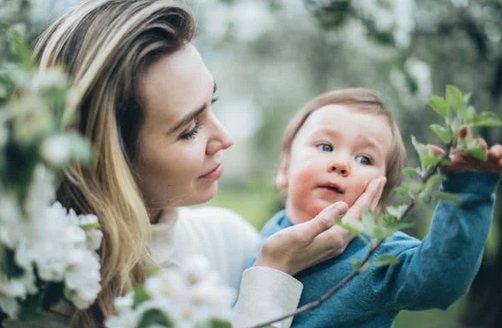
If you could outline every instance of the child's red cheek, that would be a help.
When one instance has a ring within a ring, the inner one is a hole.
[[[318,172],[314,170],[303,170],[303,171],[299,173],[296,177],[296,181],[300,184],[305,185],[303,184],[308,184],[312,185],[312,183],[316,181],[316,177],[318,174]]]

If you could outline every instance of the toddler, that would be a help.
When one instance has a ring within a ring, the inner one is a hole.
[[[479,267],[487,234],[490,226],[494,202],[494,192],[502,171],[502,148],[499,144],[488,151],[490,162],[473,164],[464,171],[445,171],[447,179],[441,186],[441,190],[458,194],[463,201],[460,205],[440,200],[435,211],[430,233],[421,241],[401,232],[396,233],[379,247],[372,260],[382,254],[391,254],[399,258],[399,264],[382,267],[371,267],[356,277],[319,307],[294,317],[292,326],[309,328],[322,327],[344,328],[349,327],[379,328],[392,327],[394,319],[401,310],[421,310],[435,307],[445,309],[467,291]],[[379,205],[385,206],[400,179],[405,159],[405,152],[399,129],[377,96],[368,89],[345,89],[322,94],[305,106],[292,120],[286,130],[275,184],[286,193],[285,209],[276,214],[262,230],[262,240],[278,231],[313,218],[327,206],[338,201],[343,201],[350,207],[361,194],[370,180],[383,175],[387,180]],[[304,285],[300,306],[318,299],[353,271],[351,259],[361,259],[368,253],[368,247],[361,239],[355,238],[342,255],[318,264],[295,275]]]

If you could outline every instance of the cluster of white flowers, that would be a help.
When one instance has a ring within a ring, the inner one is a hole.
[[[411,40],[410,36],[415,26],[413,15],[415,0],[352,0],[352,7],[365,18],[371,20],[374,24],[376,30],[382,32],[391,33],[394,39],[396,46],[405,48],[409,46]]]
[[[118,312],[117,316],[109,318],[105,324],[109,328],[137,328],[145,318],[152,310],[162,314],[170,326],[178,328],[211,327],[212,320],[231,322],[231,306],[236,294],[232,289],[219,283],[218,275],[210,270],[209,263],[205,257],[199,256],[194,256],[187,261],[182,270],[174,269],[163,269],[146,280],[143,291],[146,295],[145,300],[135,305],[135,294],[137,290],[117,299],[115,303]]]
[[[20,204],[14,193],[0,185],[0,265],[0,309],[14,319],[19,312],[19,302],[38,292],[40,282],[64,283],[64,295],[78,308],[86,308],[94,302],[100,289],[100,264],[96,251],[101,244],[102,232],[96,229],[98,225],[97,217],[93,215],[78,215],[72,210],[68,211],[59,203],[54,201],[55,192],[53,185],[53,179],[45,167],[40,164],[35,169],[33,178],[24,202]],[[7,273],[13,270],[17,271],[15,275]]]

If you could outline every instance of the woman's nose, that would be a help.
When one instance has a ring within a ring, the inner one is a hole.
[[[215,117],[214,120],[214,127],[215,129],[213,135],[208,142],[206,149],[206,155],[213,155],[219,151],[225,149],[229,148],[233,143],[232,139],[230,135],[227,131]]]
[[[350,173],[350,167],[347,161],[343,159],[338,159],[330,162],[328,166],[328,172],[331,173],[337,173],[343,176],[344,177],[348,176]]]

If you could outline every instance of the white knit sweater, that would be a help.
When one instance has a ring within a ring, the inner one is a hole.
[[[265,321],[295,310],[297,306],[303,287],[301,283],[289,275],[267,267],[253,267],[245,270],[247,261],[254,251],[258,240],[257,231],[241,217],[235,213],[226,209],[215,207],[204,207],[200,208],[180,208],[177,218],[161,218],[158,224],[152,226],[152,240],[151,249],[153,257],[162,267],[177,266],[182,265],[183,261],[191,255],[203,255],[207,257],[213,269],[219,273],[222,279],[228,286],[239,290],[238,298],[234,309],[237,319],[234,323],[234,327],[245,327]],[[292,319],[284,321],[276,326],[283,328],[289,327]]]

